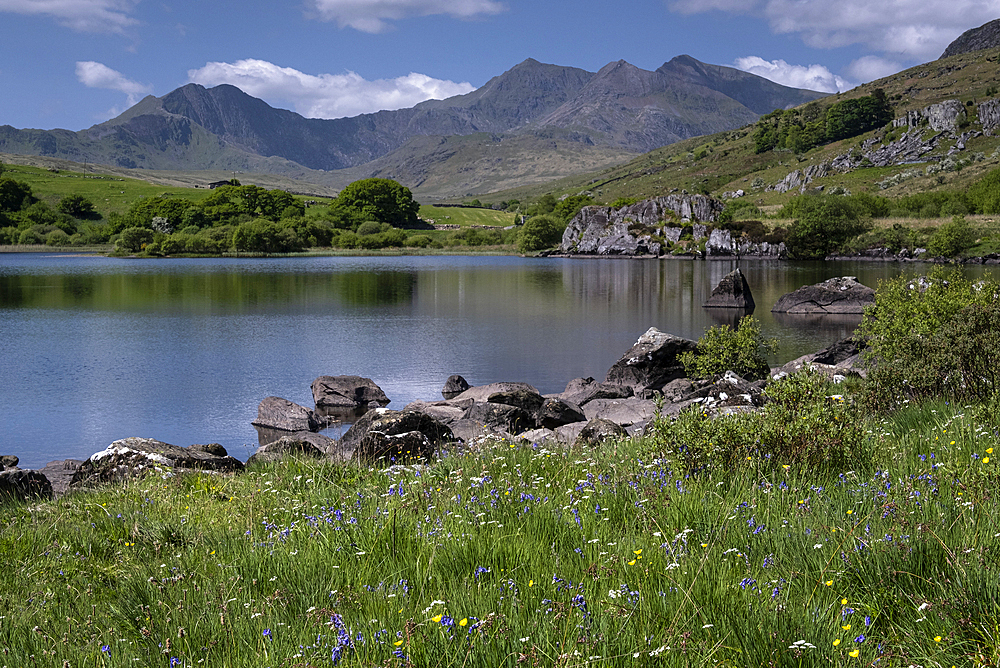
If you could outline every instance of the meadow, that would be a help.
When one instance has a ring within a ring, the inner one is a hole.
[[[460,451],[441,452],[433,462],[378,468],[345,467],[298,459],[253,468],[235,477],[165,474],[54,501],[5,506],[0,540],[0,665],[5,666],[452,666],[993,666],[1000,662],[1000,598],[995,411],[932,401],[881,417],[861,416],[848,401],[824,399],[820,413],[801,416],[807,425],[850,420],[861,444],[843,468],[783,462],[751,448],[732,463],[692,470],[676,431],[664,423],[645,438],[608,442],[593,449],[569,449],[494,438]]]

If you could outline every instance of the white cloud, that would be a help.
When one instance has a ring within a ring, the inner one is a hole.
[[[152,87],[128,79],[123,74],[100,63],[92,61],[81,61],[76,63],[76,75],[79,81],[88,87],[114,90],[122,92],[127,95],[129,107],[136,104],[142,96],[152,93]]]
[[[0,0],[0,12],[48,16],[55,19],[61,24],[81,32],[114,33],[124,33],[127,28],[139,23],[129,15],[138,0]]]
[[[209,62],[204,67],[188,71],[189,80],[208,87],[226,83],[233,85],[250,95],[278,103],[289,103],[296,112],[310,118],[335,118],[379,111],[406,108],[429,99],[441,99],[470,92],[476,89],[470,84],[432,78],[423,74],[413,73],[398,78],[368,81],[355,73],[310,75],[291,68],[281,67],[263,60],[247,59],[233,63]]]
[[[860,43],[873,51],[902,58],[930,60],[938,58],[948,44],[964,31],[979,26],[1000,16],[1000,0],[889,0],[882,2],[867,0],[759,0],[740,3],[735,0],[669,0],[669,6],[675,11],[688,14],[712,10],[760,16],[768,20],[775,33],[798,34],[806,44],[819,48],[834,48]]]
[[[351,27],[363,32],[379,33],[389,29],[388,21],[398,20],[413,16],[446,15],[458,18],[468,19],[473,17],[500,13],[507,8],[501,3],[491,0],[307,0],[307,5],[313,9],[310,13],[325,21],[336,21],[340,28]]]
[[[736,59],[734,64],[736,68],[765,78],[780,84],[792,87],[830,93],[849,90],[854,84],[834,74],[824,66],[815,64],[806,66],[789,64],[783,60],[767,61],[757,56],[749,56]]]
[[[852,62],[847,68],[846,73],[853,79],[861,83],[869,82],[878,79],[891,75],[900,71],[903,67],[898,61],[888,60],[875,56],[866,56]]]

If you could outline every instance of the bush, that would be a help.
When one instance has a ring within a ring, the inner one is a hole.
[[[870,228],[870,223],[862,217],[857,208],[849,199],[834,196],[808,195],[795,198],[780,211],[780,217],[797,217],[789,228],[785,241],[789,254],[796,259],[820,259],[842,248],[846,242]]]
[[[360,236],[365,236],[378,234],[384,231],[383,224],[376,221],[366,221],[357,228],[356,233]],[[386,226],[387,229],[390,226]]]
[[[674,421],[660,416],[654,423],[654,442],[660,447],[666,446],[674,450],[689,475],[716,470],[731,470],[743,466],[777,470],[784,466],[803,466],[813,470],[838,471],[865,468],[871,460],[871,452],[866,439],[864,423],[855,406],[840,399],[827,396],[827,384],[823,377],[811,371],[802,371],[769,385],[766,391],[768,401],[760,411],[713,418],[696,406],[683,410]]]
[[[931,237],[928,246],[928,250],[932,255],[952,258],[961,255],[975,244],[976,236],[968,221],[961,215],[956,215],[947,223],[938,228]]]
[[[153,230],[142,227],[128,227],[122,231],[116,244],[116,250],[125,252],[134,253],[142,251],[145,246],[153,241]]]
[[[736,330],[726,325],[709,328],[699,340],[696,349],[682,354],[680,360],[688,377],[696,379],[709,378],[731,371],[745,378],[754,379],[768,376],[770,369],[766,356],[773,352],[776,346],[776,340],[764,338],[761,331],[760,324],[753,316],[746,316],[740,322]]]
[[[517,243],[518,250],[522,253],[533,252],[554,246],[560,243],[567,224],[552,215],[544,214],[530,217],[521,228]]]
[[[982,280],[973,284],[957,270],[946,276],[939,266],[928,277],[908,280],[904,277],[880,282],[876,292],[875,304],[867,309],[858,331],[869,343],[864,359],[869,368],[863,394],[867,404],[877,410],[892,410],[908,400],[922,401],[933,398],[945,398],[955,400],[985,399],[995,394],[997,389],[996,359],[1000,359],[1000,306],[996,302],[1000,294],[1000,287],[992,280]]]

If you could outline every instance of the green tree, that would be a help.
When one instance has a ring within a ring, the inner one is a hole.
[[[394,180],[382,178],[369,178],[353,182],[342,190],[334,202],[336,206],[351,209],[360,214],[363,220],[372,220],[389,224],[395,227],[415,227],[418,223],[419,204],[413,200],[411,191]]]
[[[0,179],[0,212],[9,211],[18,211],[28,206],[37,201],[29,184],[6,177]]]
[[[76,194],[72,194],[62,197],[57,206],[58,211],[78,219],[95,219],[100,217],[96,210],[95,205],[91,200],[82,195]]]
[[[573,195],[565,198],[556,204],[552,212],[556,216],[565,223],[567,223],[578,214],[581,209],[585,206],[593,205],[595,202],[589,195]]]
[[[785,217],[797,217],[788,230],[785,241],[790,256],[796,259],[820,259],[839,249],[852,238],[870,229],[869,221],[861,217],[857,209],[848,199],[839,196],[807,195],[796,198],[782,209],[780,216]]]
[[[956,214],[951,221],[940,226],[933,234],[928,244],[928,250],[932,255],[952,258],[961,255],[975,244],[976,238],[975,232],[964,216]]]
[[[519,252],[524,253],[533,252],[557,245],[561,240],[567,224],[552,213],[545,215],[530,216],[521,229],[517,242]]]
[[[122,230],[116,245],[116,250],[131,253],[141,252],[145,246],[153,241],[153,230],[143,227],[129,227]]]

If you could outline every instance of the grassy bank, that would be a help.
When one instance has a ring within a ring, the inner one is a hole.
[[[936,666],[996,665],[1000,658],[997,485],[995,420],[984,411],[941,403],[903,410],[887,418],[861,418],[869,463],[828,471],[748,456],[743,463],[688,475],[677,444],[665,436],[606,444],[594,450],[554,450],[496,440],[464,453],[445,454],[430,466],[365,470],[298,461],[256,468],[234,478],[199,475],[150,479],[50,502],[6,507],[0,539],[0,666],[266,666],[395,665]]]

